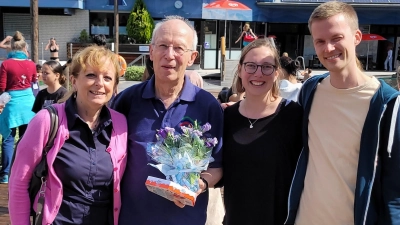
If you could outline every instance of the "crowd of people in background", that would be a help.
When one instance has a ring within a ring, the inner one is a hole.
[[[352,5],[332,0],[316,7],[309,19],[309,27],[316,53],[321,63],[329,72],[322,75],[314,75],[310,69],[302,70],[298,61],[289,57],[287,53],[280,54],[272,38],[257,38],[247,23],[237,41],[243,40],[243,47],[231,87],[225,87],[216,98],[203,89],[203,81],[199,73],[187,71],[199,54],[196,50],[197,34],[190,22],[179,16],[168,16],[154,27],[142,82],[117,93],[121,68],[119,56],[107,48],[107,39],[103,34],[93,37],[94,44],[79,51],[63,66],[59,61],[59,46],[53,37],[45,47],[51,52],[51,58],[40,66],[29,60],[28,46],[20,31],[5,38],[0,45],[8,51],[7,59],[0,65],[0,94],[7,92],[12,98],[7,104],[0,104],[0,132],[2,140],[0,183],[9,183],[9,211],[12,224],[30,224],[31,207],[38,204],[43,207],[35,209],[41,224],[65,225],[70,224],[128,225],[133,223],[158,225],[169,224],[215,225],[268,224],[309,225],[366,224],[389,225],[400,224],[400,138],[400,97],[398,92],[384,82],[364,73],[356,54],[356,47],[362,40],[357,15]],[[211,125],[210,135],[218,141],[210,153],[213,159],[197,180],[196,204],[192,207],[186,206],[183,198],[176,195],[169,201],[149,191],[144,184],[148,176],[166,178],[159,170],[148,165],[155,162],[147,154],[148,144],[156,141],[159,130],[166,127],[182,132],[184,128],[192,128],[198,123]],[[28,190],[35,169],[44,156],[48,170],[41,196],[31,200]],[[49,152],[42,152],[50,135],[51,117],[46,107],[54,107],[59,119],[58,130]],[[384,70],[392,70],[393,49],[389,48]],[[20,140],[14,152],[14,146],[17,130]],[[400,66],[396,71],[400,89]],[[39,80],[48,87],[39,90]],[[221,197],[220,187],[224,187],[224,198]],[[12,157],[15,153],[15,160],[11,168]]]

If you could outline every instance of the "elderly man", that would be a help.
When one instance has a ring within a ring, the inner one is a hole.
[[[157,24],[153,32],[153,37],[150,49],[150,58],[153,62],[155,75],[149,80],[129,88],[120,93],[113,102],[113,107],[127,117],[129,137],[128,148],[128,161],[121,187],[122,205],[120,216],[120,225],[138,224],[143,225],[149,224],[153,225],[178,224],[204,225],[206,221],[206,212],[208,200],[207,188],[212,187],[222,178],[221,159],[221,151],[223,123],[222,110],[217,101],[211,94],[193,85],[185,75],[185,71],[188,66],[192,65],[198,53],[196,51],[197,35],[194,29],[188,21],[178,16],[169,16],[161,22]],[[212,136],[217,137],[219,143],[213,150],[212,156],[215,160],[201,176],[199,180],[200,189],[197,193],[197,199],[194,207],[184,206],[178,197],[173,202],[163,198],[147,190],[145,183],[147,176],[166,178],[160,171],[148,165],[148,163],[154,163],[146,153],[146,147],[147,143],[156,141],[156,130],[165,127],[172,127],[179,131],[181,126],[188,126],[196,120],[202,125],[207,122],[211,124],[212,128],[210,132]],[[119,187],[115,187],[117,192]]]

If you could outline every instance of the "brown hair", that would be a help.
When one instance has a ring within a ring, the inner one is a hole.
[[[24,51],[26,49],[27,45],[24,38],[22,33],[18,31],[16,31],[12,39],[11,40],[11,49],[14,51]]]
[[[267,39],[257,39],[249,44],[243,48],[239,61],[239,63],[235,72],[234,76],[235,84],[233,85],[238,93],[242,93],[246,91],[245,90],[242,83],[242,79],[239,77],[245,57],[252,49],[263,47],[267,47],[272,53],[274,58],[276,69],[280,74],[281,72],[281,67],[279,59],[279,55],[277,50],[273,42],[273,40]],[[279,97],[279,79],[276,79],[272,87],[271,92],[271,96],[275,98]]]
[[[51,69],[53,73],[58,73],[59,75],[59,82],[61,85],[65,83],[66,79],[66,78],[63,72],[64,67],[57,61],[53,60],[49,60],[51,61],[47,61],[42,65],[48,65]]]
[[[353,32],[357,31],[359,28],[358,17],[356,12],[352,6],[346,3],[337,1],[330,1],[322,4],[315,8],[310,17],[308,23],[308,27],[311,34],[312,34],[311,28],[312,22],[317,21],[324,20],[336,15],[341,14],[345,17],[348,24]],[[356,56],[356,61],[357,65],[360,70],[363,70],[363,66],[362,64]]]
[[[87,66],[99,68],[103,68],[103,62],[102,60],[104,56],[108,60],[110,60],[115,70],[115,77],[114,75],[115,82],[114,87],[115,91],[119,82],[119,76],[120,66],[119,62],[118,55],[107,49],[103,47],[92,45],[81,50],[75,54],[72,60],[70,67],[70,75],[73,75],[76,79],[81,71],[85,71]],[[67,100],[76,91],[72,90],[62,98],[59,102],[63,102]]]

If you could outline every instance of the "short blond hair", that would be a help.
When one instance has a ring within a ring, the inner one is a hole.
[[[274,63],[278,72],[281,73],[281,66],[279,58],[279,55],[274,43],[273,44],[274,39],[266,39],[262,38],[264,39],[258,39],[252,42],[243,48],[239,61],[239,64],[235,72],[234,78],[234,82],[233,86],[235,87],[236,92],[233,93],[241,93],[245,92],[245,88],[243,87],[242,80],[239,76],[240,72],[243,67],[244,60],[247,54],[253,49],[263,47],[267,47],[272,52],[274,59]],[[276,79],[272,87],[271,92],[271,96],[275,98],[279,97],[279,79]]]
[[[319,20],[324,20],[336,15],[341,14],[343,14],[348,22],[349,25],[352,31],[356,31],[359,27],[358,21],[358,17],[356,12],[352,6],[346,3],[337,1],[330,1],[320,5],[316,8],[315,8],[310,17],[308,23],[308,27],[311,34],[311,26],[314,21]]]

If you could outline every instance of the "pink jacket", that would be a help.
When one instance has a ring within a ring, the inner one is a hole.
[[[27,191],[34,169],[42,157],[42,150],[48,139],[50,124],[50,117],[47,110],[41,110],[30,122],[24,136],[18,144],[15,161],[12,167],[9,183],[9,211],[11,224],[16,225],[30,225],[30,204],[28,191]],[[54,220],[57,214],[62,201],[63,195],[62,183],[54,171],[53,164],[57,154],[69,136],[66,114],[65,113],[65,104],[54,104],[58,112],[59,120],[59,129],[55,139],[53,148],[48,152],[47,160],[49,171],[45,193],[45,202],[43,212],[43,224],[51,224]],[[114,193],[113,197],[114,205],[114,224],[117,225],[121,205],[120,186],[121,179],[126,166],[127,142],[127,123],[126,119],[122,114],[110,109],[113,126],[110,143],[106,151],[109,152],[114,166]],[[37,195],[34,206],[35,210],[38,196]]]

